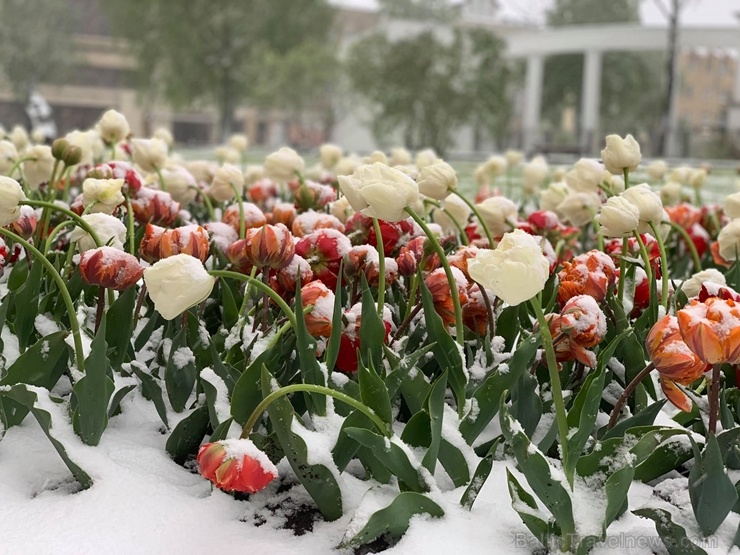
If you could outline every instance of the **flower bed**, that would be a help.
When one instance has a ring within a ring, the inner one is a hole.
[[[736,365],[740,360],[739,192],[718,207],[700,202],[706,171],[648,165],[652,185],[630,183],[642,158],[636,140],[609,135],[601,162],[584,158],[556,180],[542,157],[523,163],[519,152],[492,158],[475,171],[479,189],[474,201],[459,192],[454,168],[427,150],[412,158],[402,149],[361,160],[324,144],[319,165],[308,168],[297,153],[285,147],[267,157],[262,167],[243,166],[244,137],[219,150],[220,162],[180,161],[169,153],[167,138],[135,139],[121,114],[107,112],[95,130],[73,134],[49,147],[23,145],[20,137],[0,142],[0,233],[2,238],[0,414],[7,444],[25,440],[40,449],[35,419],[65,468],[33,494],[87,495],[117,480],[100,452],[141,448],[151,458],[137,470],[151,485],[168,464],[179,464],[190,488],[242,507],[250,526],[283,526],[298,534],[330,530],[331,547],[357,554],[423,544],[403,537],[421,518],[430,537],[450,522],[459,541],[468,533],[464,520],[480,518],[476,499],[500,513],[510,537],[498,546],[583,552],[642,538],[649,553],[659,536],[672,553],[726,552],[735,540],[740,436]],[[7,465],[33,482],[36,468]],[[165,454],[155,453],[154,430],[161,430]],[[694,187],[694,204],[685,197],[685,185]]]

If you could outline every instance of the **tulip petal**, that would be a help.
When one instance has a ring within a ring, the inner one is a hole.
[[[688,412],[692,411],[692,404],[691,400],[677,384],[671,379],[661,375],[659,379],[662,391],[668,400],[681,411]]]

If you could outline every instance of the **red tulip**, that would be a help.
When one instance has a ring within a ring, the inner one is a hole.
[[[200,448],[197,459],[201,475],[211,481],[220,489],[227,491],[236,491],[248,493],[254,493],[262,490],[274,479],[278,476],[277,470],[268,457],[249,440],[245,439],[232,439],[205,444]]]

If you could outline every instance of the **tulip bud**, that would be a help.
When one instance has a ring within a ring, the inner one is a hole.
[[[278,471],[270,459],[248,439],[230,439],[212,443],[205,444],[199,449],[197,460],[201,475],[211,481],[220,489],[227,491],[237,491],[247,493],[254,493],[262,490],[273,480],[278,477]]]
[[[320,150],[321,165],[328,170],[334,168],[341,159],[343,154],[341,147],[329,143],[321,145]]]
[[[494,237],[498,237],[515,227],[518,214],[518,210],[516,204],[504,197],[491,197],[476,205],[480,215]]]
[[[427,275],[424,281],[431,294],[434,304],[435,310],[445,324],[450,325],[455,325],[454,303],[448,280],[444,268],[438,268]],[[467,301],[467,295],[468,281],[462,271],[456,267],[451,268],[455,281],[460,305],[464,305]]]
[[[79,265],[80,274],[85,282],[91,285],[122,291],[132,286],[142,277],[144,270],[135,257],[123,251],[110,247],[103,246],[99,248],[88,250],[81,255]]]
[[[38,190],[41,184],[49,181],[52,174],[54,162],[54,158],[50,147],[42,145],[36,145],[27,150],[24,154],[24,158],[28,158],[22,163],[24,177],[29,188],[34,191]]]
[[[57,138],[52,144],[51,150],[53,158],[57,160],[63,161],[64,155],[65,150],[69,147],[69,143],[66,139],[62,138]]]
[[[17,220],[10,224],[12,230],[17,234],[25,239],[30,239],[35,234],[38,223],[36,212],[31,206],[21,204],[19,217]]]
[[[81,216],[90,226],[95,232],[103,245],[110,246],[123,251],[123,245],[126,239],[127,232],[127,228],[119,219],[104,213],[94,213]],[[77,241],[80,252],[96,248],[97,246],[91,236],[80,227],[76,227],[70,234],[70,241]]]
[[[616,267],[611,257],[602,252],[594,250],[576,257],[571,261],[564,261],[562,270],[558,274],[559,282],[558,299],[561,304],[565,304],[570,299],[579,295],[589,295],[599,302],[605,299],[609,287],[614,285],[616,273]]]
[[[141,187],[131,199],[132,208],[136,221],[142,224],[149,223],[160,226],[170,226],[177,220],[181,207],[179,203],[173,200],[171,195],[167,192],[145,187]]]
[[[608,237],[625,237],[631,235],[637,228],[639,224],[639,211],[637,207],[622,196],[617,196],[608,198],[606,204],[602,207],[601,212],[597,217],[601,227],[601,234]]]
[[[83,204],[88,211],[93,213],[98,212],[102,212],[108,214],[112,214],[118,206],[126,201],[121,191],[124,183],[123,179],[101,179],[87,178],[83,183]]]
[[[419,173],[418,182],[419,192],[428,197],[438,200],[443,200],[449,196],[451,192],[457,187],[457,176],[455,171],[450,165],[440,160],[422,168]]]
[[[235,195],[235,190],[241,197],[244,187],[244,177],[240,168],[234,165],[226,164],[217,169],[210,187],[206,192],[217,201],[222,202],[233,199]]]
[[[315,337],[330,337],[332,329],[334,300],[335,294],[322,282],[317,280],[306,284],[301,289],[301,298],[304,309],[313,304],[311,311],[305,314],[306,325],[308,333]]]
[[[251,228],[247,230],[245,241],[246,254],[252,264],[260,268],[267,268],[278,270],[288,265],[291,261],[295,252],[293,238],[289,230],[283,224],[271,225],[266,224],[260,228]]]
[[[304,171],[305,165],[304,160],[299,156],[295,150],[283,146],[282,148],[266,157],[264,165],[263,164],[265,175],[272,180],[281,183],[286,183],[296,178],[298,174]]]
[[[368,216],[391,222],[397,222],[407,218],[406,208],[410,207],[413,211],[420,211],[423,207],[419,198],[419,192],[417,183],[400,171],[381,163],[361,166],[350,176],[338,176],[338,182],[341,190],[354,210]]]
[[[245,228],[250,228],[261,227],[267,223],[264,213],[253,203],[246,202],[242,202],[245,224]],[[231,204],[224,212],[222,218],[223,222],[232,226],[238,232],[240,227],[239,218],[240,220],[239,208],[237,204]]]
[[[229,138],[229,146],[239,152],[244,152],[247,150],[249,143],[248,137],[244,134],[232,134]]]
[[[734,301],[712,297],[703,302],[695,300],[677,312],[678,323],[681,335],[688,346],[704,362],[712,365],[721,363],[734,364],[740,363],[740,305]]]
[[[593,219],[601,208],[601,201],[598,195],[594,193],[573,193],[566,197],[556,208],[556,212],[563,215],[573,226],[581,227],[585,225]]]
[[[145,270],[143,275],[148,294],[154,304],[155,309],[160,313],[165,320],[172,320],[189,308],[207,299],[211,292],[216,279],[207,272],[200,261],[192,256],[185,254],[177,254],[160,260]]]
[[[153,172],[164,167],[167,158],[168,150],[167,144],[162,140],[154,138],[155,139],[134,139],[131,141],[133,149],[132,154],[133,161],[137,164],[145,171],[149,172]]]

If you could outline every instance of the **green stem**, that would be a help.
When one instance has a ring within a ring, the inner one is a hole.
[[[408,298],[408,302],[405,313],[404,320],[408,318],[412,310],[415,303],[416,296],[419,284],[419,273],[415,272],[410,278],[410,289]]]
[[[548,323],[541,305],[541,294],[529,301],[536,314],[541,334],[546,357],[558,431],[561,448],[561,456],[564,469],[569,467],[566,462],[568,456],[568,451],[567,447],[568,433],[567,415],[566,414],[555,351]],[[566,476],[572,488],[573,485],[573,477],[570,473]]]
[[[674,229],[680,233],[691,254],[694,266],[694,271],[697,272],[702,271],[702,264],[698,252],[694,243],[687,231],[681,225],[669,220],[665,220],[661,223],[667,223]]]
[[[383,314],[385,298],[385,286],[386,282],[385,267],[385,256],[383,239],[378,219],[373,217],[372,219],[376,236],[377,251],[379,258],[378,262],[379,266],[378,296],[377,309],[379,316],[383,319]]]
[[[447,278],[454,309],[455,316],[456,336],[457,342],[464,347],[464,329],[462,317],[462,313],[457,284],[446,256],[443,249],[423,219],[418,216],[415,212],[406,206],[406,211],[416,222],[423,230],[439,257]]]
[[[641,257],[645,266],[646,279],[649,285],[652,282],[653,278],[652,268],[650,264],[650,260],[648,252],[645,244],[640,235],[637,231],[632,232],[638,243]]]
[[[622,303],[624,296],[624,291],[626,279],[627,260],[626,262],[627,252],[629,247],[628,238],[624,236],[622,244],[622,249],[620,263],[620,269],[618,287],[618,300]]]
[[[97,247],[104,246],[96,233],[90,225],[81,217],[72,211],[63,206],[45,201],[33,200],[25,200],[20,202],[20,204],[32,206],[49,208],[63,213],[75,221],[79,227],[80,227],[91,236]]]
[[[263,399],[260,403],[254,410],[247,421],[240,437],[242,439],[248,438],[253,428],[261,416],[272,402],[286,395],[297,392],[304,392],[322,394],[339,400],[359,411],[369,418],[381,433],[388,438],[392,437],[392,432],[389,427],[375,412],[359,401],[341,392],[322,386],[311,384],[294,384],[279,389],[273,392]]]
[[[243,203],[242,198],[237,189],[236,186],[230,183],[231,188],[234,192],[236,200],[238,205],[239,217],[239,239],[245,239],[245,216]]]
[[[156,172],[160,183],[161,190],[166,192],[167,190],[166,184],[160,169],[158,166],[154,166]]]
[[[12,177],[12,176],[15,172],[25,161],[29,161],[36,160],[36,157],[22,157],[17,160],[10,169],[6,175],[8,176],[6,177]]]
[[[487,239],[489,243],[489,248],[494,248],[494,244],[493,237],[488,227],[474,203],[473,203],[463,195],[455,190],[450,191],[455,194],[470,208],[477,220],[479,224],[483,229]]]
[[[213,205],[207,193],[201,192],[204,202],[206,206],[209,218],[212,222],[216,221],[215,211],[214,210]]]
[[[288,319],[294,328],[296,324],[296,319],[294,313],[280,295],[260,280],[250,276],[231,271],[223,270],[210,270],[209,274],[219,277],[236,279],[243,281],[265,293],[279,306],[284,314]]]
[[[54,228],[49,234],[46,239],[44,243],[44,248],[43,253],[46,254],[51,250],[51,246],[53,242],[60,233],[67,227],[72,227],[77,225],[75,221],[71,220],[68,220],[61,223]]]
[[[625,190],[629,188],[630,185],[629,180],[629,169],[627,168],[623,168],[623,174],[624,180]]]
[[[661,260],[661,302],[667,314],[668,310],[668,302],[669,292],[668,288],[669,282],[669,272],[667,256],[665,245],[662,236],[654,223],[650,221],[649,225],[658,243]]]
[[[69,317],[75,346],[74,350],[75,352],[77,368],[79,372],[84,372],[84,357],[80,330],[75,308],[68,289],[64,280],[50,261],[37,249],[33,245],[16,234],[4,228],[0,228],[0,235],[4,236],[21,245],[39,261],[49,273],[59,289]]]
[[[135,255],[135,247],[134,224],[134,214],[131,200],[129,194],[125,194],[127,215],[127,224],[128,242],[129,252],[131,255]]]

